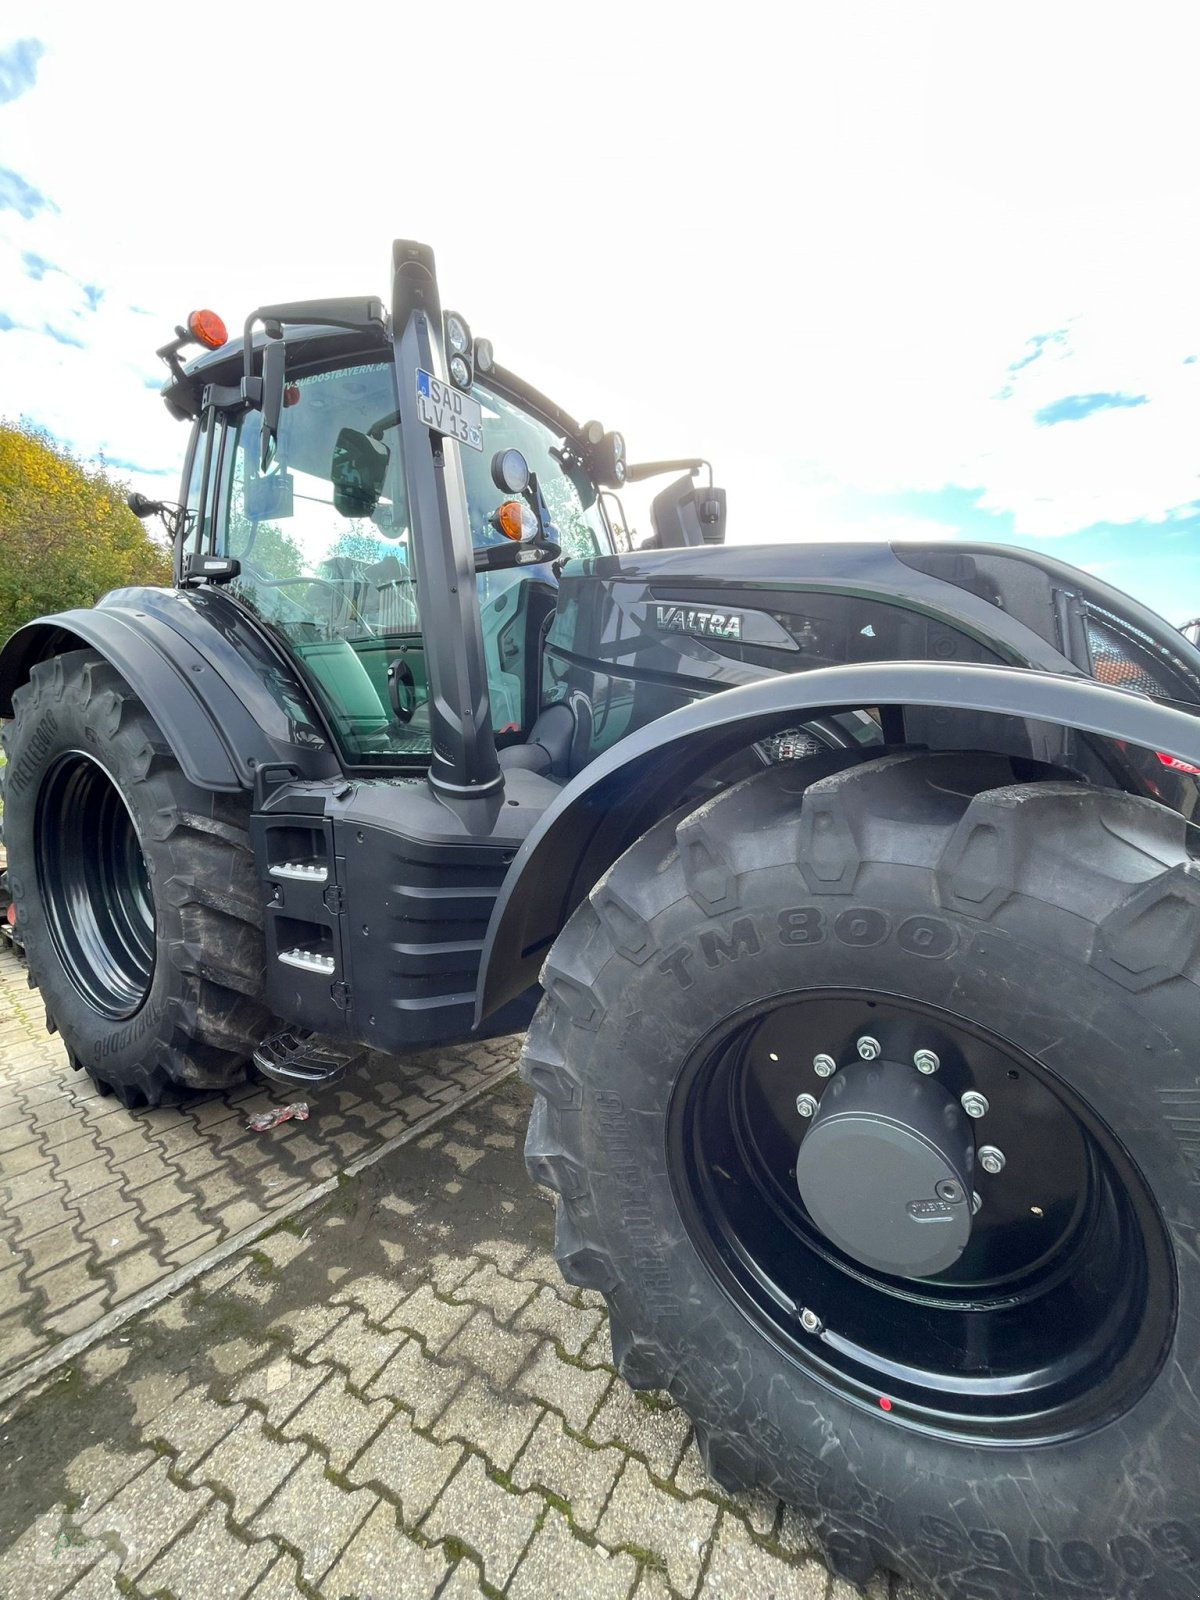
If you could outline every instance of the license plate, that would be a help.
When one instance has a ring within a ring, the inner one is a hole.
[[[477,451],[483,451],[482,407],[468,395],[418,368],[417,377],[417,410],[421,422],[432,430],[448,436]]]

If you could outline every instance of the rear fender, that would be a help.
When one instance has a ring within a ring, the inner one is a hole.
[[[13,697],[37,663],[68,651],[92,647],[119,671],[157,723],[187,778],[202,789],[234,792],[253,789],[258,770],[279,766],[291,768],[297,778],[328,778],[340,771],[325,731],[305,689],[241,609],[225,597],[208,590],[125,589],[106,595],[95,608],[73,610],[37,620],[16,631],[0,652],[0,717],[13,716]]]
[[[622,740],[591,763],[565,787],[525,841],[507,875],[488,928],[476,994],[479,1019],[536,983],[541,963],[561,927],[619,855],[674,806],[701,775],[757,741],[814,719],[865,707],[936,708],[1018,718],[1046,732],[1062,730],[1140,746],[1200,767],[1200,717],[1164,706],[1140,694],[1099,684],[1091,679],[1009,668],[930,662],[885,662],[820,668],[729,689],[675,711]]]

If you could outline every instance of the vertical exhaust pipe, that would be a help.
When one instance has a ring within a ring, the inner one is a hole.
[[[494,739],[465,487],[458,447],[425,426],[417,411],[417,373],[422,371],[446,381],[441,308],[432,249],[418,242],[398,240],[393,245],[392,337],[400,419],[400,439],[409,498],[412,546],[428,672],[432,752],[428,781],[439,796],[458,799],[498,794],[505,786]]]

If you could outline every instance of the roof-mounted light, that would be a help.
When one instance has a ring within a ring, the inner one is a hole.
[[[228,339],[226,327],[222,319],[211,309],[200,309],[190,312],[187,321],[187,330],[193,339],[210,349],[217,349],[224,345]]]

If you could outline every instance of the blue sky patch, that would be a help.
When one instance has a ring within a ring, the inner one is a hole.
[[[14,329],[19,325],[5,312],[0,309],[0,332],[6,332]]]
[[[39,40],[27,38],[17,41],[0,51],[0,105],[11,102],[34,87],[36,80],[37,66],[45,48]]]
[[[1083,394],[1068,395],[1041,408],[1034,414],[1034,421],[1039,426],[1051,426],[1059,423],[1082,420],[1098,411],[1110,409],[1139,407],[1148,403],[1147,395],[1131,395],[1118,392],[1095,392]]]
[[[40,212],[57,211],[57,207],[39,190],[13,170],[0,166],[0,211],[7,209],[14,210],[25,220],[30,220]]]
[[[35,281],[41,281],[47,272],[56,270],[52,264],[44,258],[32,251],[24,251],[22,255],[22,264],[27,275]]]
[[[142,463],[110,454],[101,450],[99,454],[99,459],[105,468],[126,472],[134,472],[145,475],[153,475],[160,476],[164,475],[163,470],[155,467],[148,467]]]
[[[47,323],[43,325],[42,333],[61,344],[80,349],[86,348],[83,341]]]
[[[1047,345],[1065,344],[1068,330],[1061,328],[1048,333],[1032,335],[1026,342],[1025,353],[1017,360],[1009,365],[1007,372],[1014,374],[1031,365],[1041,356]]]

